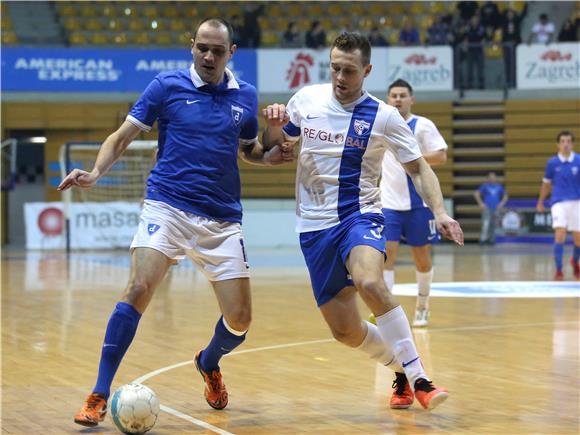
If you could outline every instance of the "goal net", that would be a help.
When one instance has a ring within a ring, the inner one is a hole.
[[[146,182],[150,172],[155,163],[155,156],[157,149],[157,141],[133,141],[105,175],[99,179],[95,185],[88,189],[74,187],[62,192],[62,208],[64,223],[65,246],[67,251],[74,249],[94,249],[127,248],[138,225],[139,208],[146,192]],[[59,158],[62,178],[75,168],[88,171],[93,169],[101,143],[68,143],[61,146]]]
[[[69,198],[63,198],[65,202],[107,202],[116,201],[141,202],[145,193],[147,178],[155,162],[155,155],[157,148],[157,141],[134,141],[129,146],[106,174],[91,189],[71,189]],[[60,152],[60,162],[61,174],[63,178],[71,171],[76,168],[90,172],[94,166],[100,143],[67,143],[62,146]]]

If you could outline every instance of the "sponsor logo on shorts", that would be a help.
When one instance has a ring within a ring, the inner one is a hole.
[[[157,232],[160,227],[160,225],[154,224],[148,224],[147,230],[148,230],[149,235],[153,235],[156,231]]]

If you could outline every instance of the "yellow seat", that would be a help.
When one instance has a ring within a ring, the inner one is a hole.
[[[431,15],[424,15],[419,21],[419,26],[420,30],[428,30],[433,24],[433,16]]]
[[[149,32],[136,32],[138,33],[134,33],[131,39],[131,43],[138,45],[146,45],[150,44]]]
[[[388,15],[388,12],[389,4],[384,2],[372,2],[369,7],[368,11],[371,16],[377,17],[385,15]]]
[[[87,39],[84,33],[82,32],[74,32],[70,34],[69,39],[69,43],[74,46],[81,45],[86,45],[87,43]]]
[[[333,3],[328,6],[327,11],[328,15],[331,16],[335,17],[345,15],[345,12],[343,7],[342,4],[338,3]]]
[[[141,19],[137,18],[133,18],[129,20],[128,25],[128,29],[135,32],[141,31],[145,29],[145,22]]]
[[[120,13],[119,9],[114,5],[110,4],[103,4],[101,8],[100,13],[102,16],[109,17],[116,17],[121,14]]]
[[[366,15],[367,11],[366,12],[364,4],[358,3],[351,3],[347,10],[345,12],[350,16],[354,18],[355,17],[360,17]]]
[[[77,12],[76,8],[72,5],[68,3],[61,4],[57,3],[57,8],[59,15],[65,17],[69,17],[76,16]]]
[[[217,17],[221,16],[221,9],[216,6],[210,6],[206,11],[206,12],[205,16],[210,17]]]
[[[274,47],[278,45],[279,43],[279,37],[277,32],[271,31],[264,31],[262,35],[262,45],[265,47]]]
[[[97,13],[96,9],[92,4],[88,3],[83,3],[79,11],[81,16],[88,17],[96,17]]]
[[[274,2],[270,2],[266,10],[266,15],[272,17],[280,17],[284,14],[280,5]]]
[[[89,18],[84,24],[83,28],[90,31],[98,31],[103,29],[103,25],[98,19],[94,18]]]
[[[12,31],[3,31],[2,34],[1,38],[2,44],[10,45],[14,45],[18,43],[18,39],[16,34]]]
[[[406,13],[406,11],[402,3],[396,2],[394,3],[389,3],[389,11],[391,15],[402,15]]]
[[[310,3],[308,8],[306,12],[307,12],[307,15],[313,19],[319,19],[323,14],[324,13],[322,5],[319,3]]]
[[[178,8],[173,5],[164,5],[161,7],[162,15],[165,18],[173,19],[178,18],[180,14],[179,13]]]
[[[430,2],[429,3],[429,9],[431,14],[441,14],[445,12],[445,6],[443,2],[437,1],[432,1]],[[501,2],[496,2],[499,3],[503,3]]]
[[[89,38],[90,44],[93,45],[107,45],[110,43],[110,39],[108,34],[104,32],[92,32]]]
[[[287,8],[287,14],[290,19],[294,19],[301,16],[305,15],[304,10],[304,3],[300,2],[292,2]]]
[[[425,7],[426,4],[422,2],[412,2],[409,8],[409,12],[410,14],[415,16],[417,15],[421,15],[428,12]]]
[[[150,19],[156,19],[160,17],[159,11],[158,10],[156,6],[149,5],[149,6],[144,7],[142,11],[142,15]]]
[[[81,26],[79,20],[75,18],[68,18],[64,21],[63,25],[64,27],[67,31],[71,31],[80,30]]]
[[[187,4],[182,12],[184,12],[186,18],[193,19],[197,19],[199,14],[199,12],[197,8],[189,5],[190,4]]]
[[[182,32],[188,29],[188,26],[185,21],[181,20],[171,20],[169,26],[171,31],[178,32]]]
[[[191,43],[192,35],[190,31],[185,31],[187,32],[179,33],[177,36],[175,41],[177,45],[184,46],[189,46]]]
[[[115,45],[127,45],[129,41],[127,34],[125,32],[121,32],[116,34],[113,36],[113,41]]]

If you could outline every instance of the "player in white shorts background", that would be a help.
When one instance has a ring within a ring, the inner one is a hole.
[[[231,26],[224,19],[212,18],[201,22],[192,41],[193,65],[187,69],[160,73],[149,85],[131,110],[124,123],[102,143],[92,172],[74,169],[59,185],[59,191],[73,187],[90,188],[106,173],[127,147],[143,131],[150,131],[156,121],[159,129],[157,161],[147,181],[147,190],[138,230],[131,246],[132,261],[129,281],[121,301],[116,306],[109,320],[102,349],[97,382],[74,421],[83,426],[96,426],[104,419],[112,381],[122,359],[134,337],[142,314],[147,307],[157,287],[174,261],[188,256],[202,271],[213,286],[222,314],[215,325],[215,333],[208,345],[194,356],[194,362],[205,383],[204,395],[208,404],[215,409],[223,409],[228,403],[228,396],[218,363],[223,356],[243,343],[251,320],[251,301],[248,266],[241,230],[240,180],[237,161],[238,156],[256,164],[278,164],[294,158],[290,154],[284,155],[277,146],[266,151],[258,141],[257,94],[255,87],[236,78],[226,67],[236,49]]]
[[[364,79],[371,73],[370,55],[371,48],[367,38],[357,33],[344,32],[335,39],[330,52],[330,71],[332,83],[302,87],[286,104],[270,104],[264,111],[267,120],[280,119],[287,123],[283,129],[268,125],[262,140],[268,146],[301,140],[296,182],[297,209],[297,228],[304,257],[308,268],[317,305],[336,339],[347,346],[359,349],[377,361],[394,369],[396,374],[390,406],[394,408],[408,408],[416,397],[424,408],[432,409],[447,398],[447,390],[434,386],[425,373],[414,343],[409,323],[400,305],[386,287],[383,277],[385,239],[378,184],[385,149],[392,148],[411,175],[419,190],[435,212],[437,225],[446,236],[462,245],[464,236],[458,223],[449,217],[445,211],[437,177],[423,158],[414,137],[398,111],[363,90]],[[376,317],[377,325],[361,320],[356,303],[356,291]]]
[[[384,279],[388,287],[392,290],[395,282],[395,274],[394,270],[400,241],[409,244],[415,262],[418,291],[413,326],[424,327],[428,325],[429,313],[429,296],[434,273],[432,264],[431,245],[438,242],[440,237],[437,231],[433,214],[416,190],[411,178],[405,171],[396,154],[389,150],[384,155],[382,166],[382,176],[380,184],[382,208],[385,218],[387,259],[385,263]],[[432,166],[444,164],[447,157],[447,145],[434,123],[427,118],[413,114],[411,109],[415,101],[411,85],[406,80],[398,79],[389,85],[386,102],[397,109],[415,136],[424,159]]]
[[[574,245],[573,254],[570,260],[573,270],[573,274],[576,279],[580,279],[580,155],[574,152],[574,135],[569,131],[561,131],[557,136],[558,154],[548,160],[536,208],[540,213],[545,211],[544,201],[551,192],[551,204],[552,226],[554,230],[554,248],[553,252],[556,269],[554,280],[563,280],[563,252],[568,230],[572,232]]]

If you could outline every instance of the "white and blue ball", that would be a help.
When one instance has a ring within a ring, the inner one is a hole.
[[[126,384],[117,389],[113,395],[110,402],[111,406],[111,415],[114,423],[120,431],[126,434],[142,434],[150,430],[155,425],[160,409],[160,403],[154,392],[146,386],[141,384]]]

